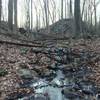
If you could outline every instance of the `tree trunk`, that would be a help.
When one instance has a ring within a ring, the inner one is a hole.
[[[13,0],[9,0],[8,7],[8,24],[10,29],[13,30]]]
[[[54,0],[50,0],[53,10],[51,15],[49,16],[52,16],[52,24],[55,22],[56,18],[56,5]],[[50,12],[50,11],[49,10],[49,12]]]
[[[15,30],[17,30],[17,0],[14,0],[14,20]]]
[[[63,19],[63,1],[65,0],[61,0],[61,19]]]
[[[44,0],[44,9],[45,13],[46,23],[47,33],[51,32],[50,31],[49,24],[49,13],[50,15],[49,10],[49,0]]]
[[[29,32],[30,28],[30,0],[25,0],[25,8],[26,18],[25,22],[26,20],[25,26],[28,32]]]
[[[32,13],[33,9],[33,4],[32,0],[31,1],[31,19],[30,17],[31,21],[31,26],[30,27],[32,31],[33,25],[33,11]]]
[[[38,26],[39,28],[38,21],[38,11],[34,1],[33,0],[35,10],[36,12],[36,31],[38,31]],[[36,35],[36,34],[35,33],[35,35]]]
[[[44,6],[45,12],[46,24],[47,29],[49,25],[49,20],[48,22],[49,18],[48,7],[48,0],[44,0]]]
[[[85,7],[86,0],[84,0],[82,9],[82,13],[81,17],[83,20],[83,16]]]
[[[2,10],[1,12],[2,8],[2,0],[0,0],[0,24],[1,22],[1,14]]]
[[[75,33],[78,37],[80,34],[81,26],[80,25],[81,21],[80,10],[80,0],[75,0],[74,4],[75,2],[74,7],[74,14],[75,26]]]
[[[70,16],[72,19],[72,0],[70,0]]]
[[[43,18],[42,16],[43,21],[42,22],[42,26],[46,27],[45,26],[45,14],[44,9],[42,5],[41,0],[39,0],[40,5],[42,10],[42,14]]]
[[[97,14],[96,9],[96,5],[95,0],[94,1],[94,10],[95,22],[95,31],[98,31],[96,30],[97,28],[97,16],[96,12]]]

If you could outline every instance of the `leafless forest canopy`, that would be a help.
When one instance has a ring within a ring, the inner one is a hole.
[[[53,32],[54,34],[58,33],[62,35],[66,36],[66,34],[82,35],[85,33],[87,34],[88,33],[93,35],[98,34],[99,34],[100,28],[100,23],[98,14],[97,9],[99,5],[100,1],[98,0],[0,0],[0,23],[6,23],[8,26],[10,30],[17,31],[28,31],[33,32],[48,33],[52,34]],[[30,32],[26,33],[28,34]],[[20,30],[19,28],[20,26]]]

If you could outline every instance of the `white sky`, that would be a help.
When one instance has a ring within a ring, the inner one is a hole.
[[[24,24],[26,19],[25,18],[25,11],[24,4],[24,0],[18,0],[18,22],[19,26],[25,25]],[[33,8],[33,27],[37,26],[36,25],[36,17],[37,19],[36,14],[35,5],[37,7],[38,11],[40,14],[39,15],[41,19],[39,20],[41,20],[40,27],[42,26],[43,20],[42,15],[43,17],[41,7],[40,6],[39,0],[33,0],[34,1]],[[7,20],[8,12],[7,10],[8,6],[7,8],[8,0],[2,0],[3,2],[3,17],[6,21]],[[54,0],[56,3],[56,10],[57,16],[58,16],[59,16],[60,7],[61,3],[61,0]],[[100,3],[97,7],[97,17],[99,20],[100,16]],[[50,8],[51,14],[54,10],[54,8],[53,10],[50,3]],[[56,22],[58,19],[58,17],[57,18],[56,16]],[[44,0],[40,0],[42,3],[43,1]],[[67,16],[68,18],[68,14],[67,12]],[[68,11],[68,6],[67,9]],[[48,0],[50,1],[52,0]],[[82,1],[84,0],[80,0]],[[95,0],[97,1],[99,0]],[[51,24],[51,21],[50,22]]]

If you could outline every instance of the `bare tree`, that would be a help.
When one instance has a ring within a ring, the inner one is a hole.
[[[26,14],[26,25],[25,26],[28,31],[29,31],[30,27],[30,0],[25,0],[25,8],[26,12],[25,10]]]
[[[65,0],[65,19],[67,16],[67,4],[68,0]]]
[[[30,1],[31,5],[31,10],[30,8],[31,12],[30,18],[31,20],[30,27],[31,31],[33,27],[33,0]]]
[[[45,26],[45,18],[44,11],[44,7],[42,5],[41,0],[39,0],[40,6],[42,10],[42,16],[43,22],[42,20],[43,25],[41,26]]]
[[[0,0],[0,24],[1,22],[1,14],[2,10],[1,12],[2,8],[2,0]]]
[[[10,29],[13,30],[13,1],[15,0],[9,0],[8,7],[8,24]]]
[[[96,7],[96,1],[94,0],[94,13],[95,19],[94,17],[95,21],[95,30],[96,32],[97,24],[97,14],[96,10],[97,12]]]
[[[79,36],[81,28],[80,24],[81,20],[80,9],[80,0],[75,0],[74,4],[75,2],[74,7],[74,13],[75,25],[75,32],[77,36]]]
[[[34,7],[36,12],[36,32],[39,28],[39,25],[38,18],[39,20],[38,15],[38,10],[36,6],[35,2],[32,3],[34,3]]]
[[[56,18],[56,4],[54,0],[50,0],[51,2],[51,3],[53,10],[51,15],[49,16],[53,16],[51,18],[53,24],[55,22]]]
[[[61,19],[63,19],[63,10],[64,0],[61,0]]]
[[[49,25],[49,7],[48,0],[44,0],[44,7],[45,13],[46,23],[46,27],[50,26]]]
[[[82,11],[82,15],[81,16],[83,20],[84,9],[85,9],[86,0],[84,0],[83,3]]]
[[[17,28],[17,0],[14,0],[14,19],[15,31]]]
[[[70,0],[70,15],[72,18],[72,0]]]

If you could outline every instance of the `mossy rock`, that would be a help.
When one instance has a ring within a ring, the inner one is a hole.
[[[22,48],[21,47],[20,52],[22,55],[27,53],[28,52],[28,48]]]
[[[0,68],[0,77],[3,76],[7,75],[8,74],[7,70],[3,69],[5,68]]]
[[[24,68],[25,69],[20,69],[18,70],[18,74],[21,78],[26,79],[32,79],[33,78],[33,74],[32,74],[31,70],[26,69]]]

